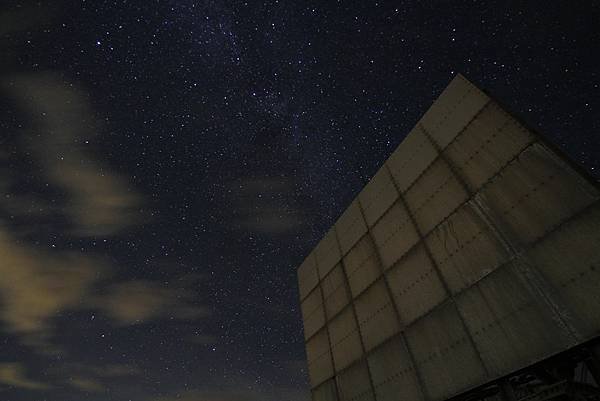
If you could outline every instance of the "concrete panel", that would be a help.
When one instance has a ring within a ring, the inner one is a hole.
[[[329,275],[324,278],[321,284],[325,301],[325,308],[328,318],[330,319],[345,307],[350,301],[350,295],[347,287],[345,283],[344,272],[340,263],[329,273]]]
[[[344,265],[350,288],[353,298],[354,298],[381,275],[381,269],[375,246],[370,235],[365,235],[344,258]]]
[[[457,75],[425,114],[420,122],[423,126],[430,134],[434,141],[442,148],[446,147],[469,123],[486,104],[490,98],[460,75]]]
[[[387,160],[386,163],[400,192],[404,193],[417,179],[438,156],[438,151],[427,137],[421,127],[417,125],[409,134]]]
[[[406,193],[405,198],[409,209],[412,213],[422,233],[426,234],[451,213],[457,207],[467,199],[468,195],[462,185],[454,175],[445,161],[441,159],[437,159],[432,165]]]
[[[361,334],[366,351],[370,350],[399,331],[400,327],[393,304],[383,278],[381,278],[358,297],[355,302],[355,306]]]
[[[408,328],[406,334],[408,345],[416,361],[417,368],[423,381],[426,398],[432,400],[442,400],[450,397],[486,381],[486,373],[469,339],[457,312],[454,303],[449,302],[438,308]]]
[[[458,172],[473,191],[477,190],[513,158],[517,155],[529,144],[534,141],[534,137],[529,131],[503,110],[494,102],[490,102],[481,112],[444,152],[445,156],[453,163]]]
[[[558,297],[568,310],[569,320],[577,329],[580,340],[586,340],[600,333],[600,205],[597,201],[593,206],[546,237],[532,249],[528,256],[532,262],[558,293]]]
[[[332,349],[336,370],[338,371],[342,370],[358,359],[362,356],[362,349],[357,324],[351,307],[348,307],[339,315],[332,320],[329,327],[332,345]]]
[[[303,300],[317,285],[319,281],[319,278],[316,266],[315,258],[314,253],[311,253],[304,261],[297,270],[300,299]]]
[[[494,315],[479,287],[476,285],[459,295],[456,301],[459,309],[464,318],[469,331],[472,335],[482,358],[487,368],[493,376],[497,376],[502,372],[506,372],[522,363],[518,354],[513,345],[504,332],[498,316]]]
[[[313,337],[306,343],[306,347],[308,370],[311,386],[313,388],[328,379],[333,377],[334,373],[327,335],[327,329],[325,328]]]
[[[398,193],[392,180],[392,178],[387,168],[383,165],[361,192],[358,197],[364,213],[368,226],[372,227],[375,223],[398,198]]]
[[[422,316],[433,308],[447,298],[446,291],[423,245],[419,245],[411,250],[401,261],[386,273],[394,301],[398,310],[402,324],[407,325],[416,319]]]
[[[341,401],[375,401],[369,377],[368,367],[365,361],[358,363],[338,375],[338,385]]]
[[[509,265],[494,272],[457,298],[457,302],[482,358],[492,376],[500,376],[529,365],[573,344],[573,340],[565,328],[559,323],[559,319],[551,311],[551,307],[543,302],[543,297],[537,292],[533,292],[530,286],[513,265]]]
[[[461,76],[455,79],[343,214],[298,271],[299,289],[307,339],[308,365],[314,400],[342,400],[445,400],[599,335],[600,327],[600,192],[533,135]],[[319,298],[321,288],[326,299]]]
[[[319,275],[321,277],[325,277],[341,259],[341,252],[336,238],[335,227],[332,227],[325,235],[323,239],[319,243],[315,249],[315,252]]]
[[[335,382],[333,379],[325,382],[315,389],[313,390],[312,401],[338,401]]]
[[[368,363],[372,376],[375,389],[376,397],[378,401],[395,401],[399,400],[408,401],[423,401],[423,396],[418,384],[416,373],[411,363],[407,349],[400,337],[395,337],[371,353],[368,357]]]
[[[405,207],[399,200],[385,214],[372,229],[373,238],[378,248],[384,269],[388,269],[419,241],[419,236],[414,225],[411,220]]]
[[[534,144],[523,152],[518,159],[503,170],[501,175],[483,189],[481,200],[491,207],[499,221],[505,221],[514,241],[523,244],[528,244],[543,236],[548,231],[586,206],[590,204],[599,197],[598,191],[543,145]]]
[[[305,338],[309,338],[321,328],[325,323],[325,313],[322,301],[320,289],[316,287],[301,304],[301,308],[304,325]]]
[[[495,269],[507,260],[509,256],[508,250],[500,241],[495,233],[495,229],[481,217],[477,205],[470,202],[463,205],[444,222],[428,235],[425,240],[438,267],[444,279],[451,291],[455,293],[467,287]]]
[[[367,227],[361,212],[358,200],[355,199],[346,210],[345,210],[336,223],[336,228],[342,253],[344,256],[354,245],[367,231]]]

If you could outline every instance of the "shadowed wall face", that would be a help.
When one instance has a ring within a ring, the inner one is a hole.
[[[600,325],[600,274],[595,267],[600,261],[600,213],[599,190],[536,136],[460,75],[455,78],[297,270],[312,394],[315,401],[352,400],[443,400],[510,373],[597,336]]]

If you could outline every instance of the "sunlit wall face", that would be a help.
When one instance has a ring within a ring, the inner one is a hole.
[[[460,75],[455,78],[297,270],[313,400],[443,400],[510,373],[595,337],[600,327],[600,274],[596,267],[600,261],[600,193],[597,186],[493,100]]]

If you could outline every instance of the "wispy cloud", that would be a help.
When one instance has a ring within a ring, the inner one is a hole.
[[[74,376],[69,379],[67,383],[68,385],[82,391],[95,393],[104,391],[106,389],[104,385],[98,381],[94,379],[87,378],[79,376]]]
[[[91,158],[85,149],[87,144],[99,131],[99,126],[88,100],[82,91],[61,81],[57,76],[47,73],[43,74],[13,76],[4,80],[2,86],[29,116],[32,126],[33,134],[21,136],[22,144],[41,167],[40,171],[45,175],[49,185],[63,191],[66,195],[65,201],[51,206],[45,205],[48,211],[54,211],[63,214],[71,224],[71,234],[83,236],[111,235],[136,223],[141,200],[139,195],[127,184],[126,180]],[[34,199],[41,204],[42,200]]]
[[[97,307],[102,310],[117,323],[121,325],[131,325],[154,319],[166,317],[187,320],[208,316],[208,310],[191,304],[192,293],[188,290],[166,288],[148,281],[135,281],[118,283],[109,287],[107,292],[99,297],[95,302]]]
[[[207,314],[206,310],[195,305],[192,292],[184,288],[173,288],[148,281],[123,281],[114,276],[117,269],[96,255],[63,251],[44,247],[23,239],[22,233],[35,232],[39,225],[40,216],[48,215],[59,216],[67,225],[60,225],[60,237],[77,241],[83,237],[115,235],[137,224],[142,197],[128,184],[126,179],[102,165],[86,148],[89,142],[101,129],[87,95],[81,90],[51,72],[6,77],[0,83],[0,87],[10,95],[28,121],[14,137],[18,147],[37,169],[35,178],[60,195],[50,201],[35,191],[12,191],[8,183],[15,172],[0,169],[1,184],[0,208],[13,217],[31,222],[15,231],[14,225],[0,221],[0,319],[9,333],[16,336],[22,343],[44,353],[63,351],[53,343],[56,318],[67,311],[98,310],[103,311],[115,326],[131,325],[166,317],[184,320],[192,320]],[[85,378],[80,378],[80,385],[85,386]],[[0,153],[0,159],[8,157],[6,153]]]
[[[31,390],[46,390],[50,388],[48,384],[28,378],[25,372],[25,367],[19,363],[0,363],[0,385],[8,386],[8,387]]]
[[[140,370],[129,365],[91,366],[87,363],[73,363],[77,356],[69,355],[59,335],[70,312],[99,311],[108,317],[102,321],[120,329],[124,326],[144,323],[163,318],[192,321],[208,314],[207,309],[198,305],[189,287],[137,280],[125,281],[117,275],[118,269],[102,257],[90,253],[63,251],[59,243],[83,243],[91,237],[115,236],[128,229],[138,227],[143,199],[123,175],[107,167],[97,149],[92,153],[88,149],[102,129],[86,93],[60,75],[51,73],[33,73],[0,77],[0,90],[14,102],[20,119],[18,132],[3,133],[16,145],[9,151],[0,148],[0,213],[0,254],[0,324],[4,333],[39,353],[62,353],[52,358],[55,369],[46,369],[43,381],[36,378],[24,363],[0,362],[0,386],[18,390],[43,391],[70,388],[89,393],[103,392],[121,381],[131,383],[143,378]],[[34,241],[24,234],[37,233],[45,217],[57,217],[58,248]],[[18,181],[23,178],[18,171],[8,170],[14,148],[26,157],[26,166],[32,166],[25,180],[48,188],[48,193],[41,193]],[[33,20],[36,25],[46,12],[39,7],[33,16],[27,7],[30,18],[16,25],[8,20],[20,21],[19,15],[0,15],[0,32],[7,33],[23,29]],[[16,228],[19,219],[28,223]]]
[[[161,318],[173,318],[181,320],[193,320],[209,315],[208,309],[195,304],[193,297],[193,292],[187,288],[172,288],[149,281],[120,281],[110,284],[105,284],[110,278],[112,270],[110,266],[99,259],[74,253],[44,251],[12,240],[0,227],[0,288],[0,318],[4,323],[6,330],[20,338],[22,343],[44,351],[52,350],[51,340],[55,332],[54,321],[62,312],[78,310],[99,310],[105,313],[116,326],[138,324]]]
[[[79,374],[79,375],[87,377],[92,377],[100,379],[107,378],[114,378],[136,376],[142,373],[139,368],[129,364],[112,364],[98,365],[69,362],[64,363],[53,367],[48,371],[53,375],[60,376],[71,376]]]
[[[0,278],[0,300],[0,317],[9,331],[25,338],[26,342],[34,343],[48,337],[53,330],[52,319],[62,311],[81,307],[83,299],[90,292],[93,285],[106,270],[102,263],[77,254],[67,253],[52,254],[12,241],[0,226]]]

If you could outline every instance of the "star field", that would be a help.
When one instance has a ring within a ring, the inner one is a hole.
[[[600,177],[600,74],[598,70],[600,6],[594,2],[529,1],[524,4],[482,1],[440,2],[152,0],[6,1],[0,6],[0,390],[6,401],[130,400],[135,401],[261,400],[306,401],[309,397],[295,269],[455,75],[462,73],[552,142],[594,177]]]

